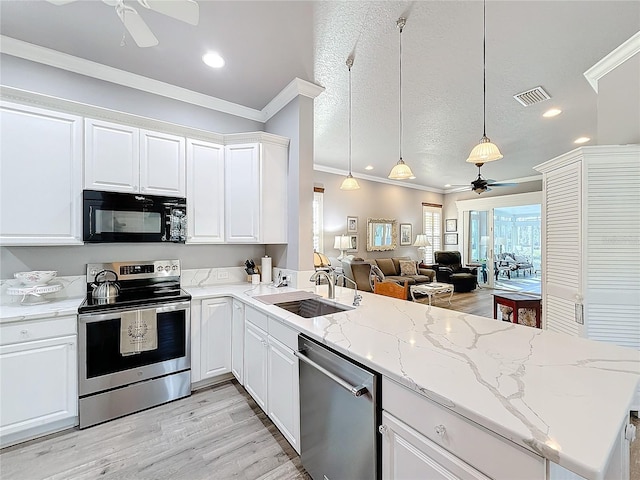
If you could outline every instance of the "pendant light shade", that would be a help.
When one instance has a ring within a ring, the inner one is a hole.
[[[397,27],[399,28],[400,36],[400,43],[399,56],[400,60],[399,65],[399,126],[400,133],[399,135],[400,145],[399,149],[400,151],[399,160],[395,166],[392,169],[388,176],[389,179],[398,180],[407,180],[405,179],[416,178],[410,167],[403,161],[402,156],[403,127],[402,118],[402,35],[403,29],[406,23],[406,18],[400,17],[397,21]]]
[[[479,166],[485,163],[501,159],[503,156],[496,145],[486,136],[486,0],[483,4],[483,135],[478,145],[473,148],[466,162],[475,164]]]
[[[346,64],[349,70],[349,134],[348,132],[349,140],[349,171],[348,175],[341,184],[340,189],[350,191],[359,189],[360,187],[356,179],[352,176],[351,167],[352,163],[351,156],[351,137],[352,115],[352,109],[351,74],[351,68],[353,65],[353,57],[349,56],[347,59]]]

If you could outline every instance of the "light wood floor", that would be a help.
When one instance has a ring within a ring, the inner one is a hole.
[[[225,479],[252,480],[311,479],[302,467],[297,454],[253,400],[235,380],[197,392],[190,397],[80,431],[75,429],[5,449],[0,452],[0,477],[4,480],[71,479],[134,479],[138,480],[185,479]]]

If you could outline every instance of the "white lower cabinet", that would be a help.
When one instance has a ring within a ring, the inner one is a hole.
[[[70,427],[77,424],[77,351],[76,316],[47,319],[0,325],[0,390],[2,394],[0,405],[0,446],[5,446]]]
[[[205,299],[200,302],[192,301],[191,316],[191,384],[210,379],[231,372],[231,300],[224,297],[218,298]]]
[[[231,361],[231,371],[240,384],[244,386],[244,352],[245,308],[243,303],[234,299],[232,303],[232,331],[231,336],[232,340]]]
[[[476,480],[488,480],[488,477],[462,461],[438,445],[394,417],[386,412],[382,414],[383,424],[381,428],[382,438],[382,452],[383,480],[413,480],[418,479],[441,480],[467,479]]]
[[[297,345],[297,332],[279,321],[249,306],[245,306],[244,386],[257,403],[267,414],[276,426],[297,452],[300,453],[300,425],[299,400],[298,361],[293,352]]]
[[[382,388],[383,420],[381,428],[383,447],[383,479],[390,480],[426,478],[431,479],[484,479],[489,478],[497,480],[545,480],[547,465],[544,458],[498,435],[417,393],[383,376]]]

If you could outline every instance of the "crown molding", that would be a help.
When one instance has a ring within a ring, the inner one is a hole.
[[[377,177],[369,175],[357,173],[352,171],[352,175],[353,177],[378,183],[382,183],[397,186],[419,190],[432,192],[442,194],[447,193],[442,189],[409,183],[404,183],[400,181],[392,180],[385,178]],[[345,176],[349,173],[344,170],[338,169],[317,164],[314,163],[313,170],[321,172],[328,173],[340,176]]]
[[[224,134],[224,145],[236,145],[248,143],[269,143],[281,146],[288,147],[290,142],[289,138],[266,132],[259,131],[257,132],[246,132],[240,133]]]
[[[639,31],[590,68],[583,74],[596,93],[598,93],[598,81],[607,74],[632,57],[640,52],[640,31]]]
[[[262,109],[265,122],[271,118],[292,100],[300,95],[308,97],[313,99],[322,93],[325,89],[325,88],[296,77]]]
[[[0,35],[0,52],[9,55],[105,81],[221,112],[264,123],[299,95],[314,98],[324,91],[324,87],[319,86],[296,77],[261,110],[250,108],[197,92],[111,67],[9,37]]]

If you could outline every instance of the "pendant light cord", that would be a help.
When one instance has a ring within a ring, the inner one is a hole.
[[[486,137],[486,0],[483,3],[483,137]]]
[[[398,21],[398,25],[400,34],[399,51],[399,135],[400,139],[399,152],[400,159],[402,162],[402,154],[403,132],[402,109],[402,35],[405,19],[401,17]]]

